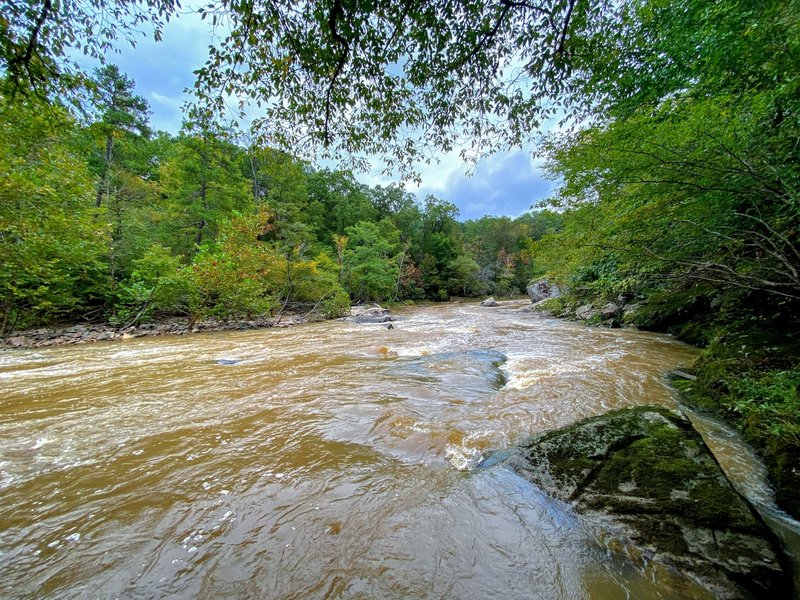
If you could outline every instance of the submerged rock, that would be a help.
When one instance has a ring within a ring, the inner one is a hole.
[[[674,568],[709,589],[718,598],[790,598],[789,581],[781,566],[783,557],[774,537],[748,502],[735,491],[700,436],[683,415],[660,407],[648,406],[616,411],[555,431],[540,435],[502,457],[502,462],[552,496],[572,504],[588,521],[628,547],[629,554]]]
[[[501,367],[507,360],[507,356],[498,351],[490,349],[475,349],[466,351],[445,352],[414,357],[405,357],[393,362],[390,368],[395,376],[399,376],[408,382],[413,382],[427,386],[442,386],[442,389],[451,389],[454,394],[466,398],[484,399],[486,394],[500,389],[507,383],[505,374]]]

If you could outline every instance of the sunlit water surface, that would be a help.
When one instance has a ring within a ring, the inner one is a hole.
[[[570,510],[503,468],[473,469],[485,451],[508,446],[533,434],[613,409],[644,403],[678,406],[664,373],[691,361],[694,350],[668,337],[630,330],[592,328],[517,311],[523,303],[491,309],[469,303],[402,309],[394,329],[336,321],[289,328],[138,339],[123,342],[1,353],[0,357],[0,596],[63,598],[504,598],[708,598],[680,575],[631,563],[613,553]],[[699,426],[741,490],[758,501],[772,502],[759,464],[726,429],[708,420]]]

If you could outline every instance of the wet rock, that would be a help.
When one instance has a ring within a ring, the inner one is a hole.
[[[625,324],[630,324],[634,323],[637,317],[640,308],[640,304],[630,304],[625,306],[622,312],[622,322]]]
[[[350,313],[350,317],[367,316],[379,316],[388,315],[390,311],[376,304],[365,306],[361,305],[352,307]]]
[[[791,596],[789,579],[782,568],[783,556],[774,537],[748,502],[734,490],[700,436],[682,414],[653,406],[616,411],[535,437],[499,460],[552,496],[572,504],[577,512],[583,514],[590,527],[602,529],[604,537],[621,542],[629,554],[676,569],[705,587],[717,598],[787,598]]]
[[[534,304],[545,299],[559,297],[562,293],[560,288],[555,284],[550,283],[547,279],[540,279],[530,283],[526,288],[526,290]]]
[[[575,314],[576,318],[580,320],[590,320],[597,316],[600,313],[590,304],[581,306],[576,309]]]
[[[480,306],[487,307],[494,307],[498,306],[498,302],[492,297],[490,297],[480,303]]]
[[[395,320],[390,314],[389,310],[376,304],[369,306],[355,306],[351,308],[350,316],[345,319],[358,323],[384,323],[391,322]]]

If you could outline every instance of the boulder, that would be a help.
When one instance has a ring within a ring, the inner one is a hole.
[[[562,293],[559,287],[555,284],[550,283],[547,279],[540,279],[531,283],[525,288],[531,299],[533,304],[545,299],[559,297]]]
[[[735,491],[702,439],[684,415],[655,405],[615,411],[537,436],[498,459],[488,459],[484,464],[503,463],[550,495],[570,504],[608,543],[609,548],[622,546],[626,555],[646,562],[653,561],[683,574],[706,588],[717,598],[791,598],[790,581],[782,566],[785,560],[775,538],[749,503]]]
[[[590,304],[586,305],[583,305],[576,309],[575,314],[576,318],[580,320],[590,320],[595,317],[599,314],[597,310]]]
[[[480,303],[481,306],[486,307],[494,307],[498,306],[498,302],[492,297],[490,297]]]
[[[390,314],[389,310],[376,304],[369,306],[352,306],[348,320],[358,323],[384,323],[396,321]]]
[[[625,306],[622,313],[622,322],[626,324],[631,324],[635,322],[639,312],[641,305],[637,303],[638,304],[630,304]]]
[[[6,344],[10,347],[15,348],[19,348],[28,345],[28,339],[23,336],[17,336],[6,339]]]
[[[600,310],[600,314],[603,319],[612,319],[616,317],[620,314],[621,308],[620,306],[612,302],[609,302],[603,306]]]

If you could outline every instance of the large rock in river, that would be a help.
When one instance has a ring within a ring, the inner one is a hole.
[[[350,314],[346,319],[358,323],[384,323],[396,321],[390,314],[390,310],[375,304],[370,306],[355,306],[351,308]]]
[[[532,303],[536,303],[546,299],[558,297],[561,295],[561,289],[555,284],[550,282],[546,279],[539,279],[528,284],[526,290],[531,298]]]
[[[605,534],[627,546],[629,553],[676,569],[705,587],[717,598],[790,598],[790,581],[782,568],[783,557],[774,537],[748,502],[735,491],[700,436],[682,414],[653,405],[616,411],[538,436],[514,450],[503,462],[549,494],[570,504],[591,523],[605,529]]]

